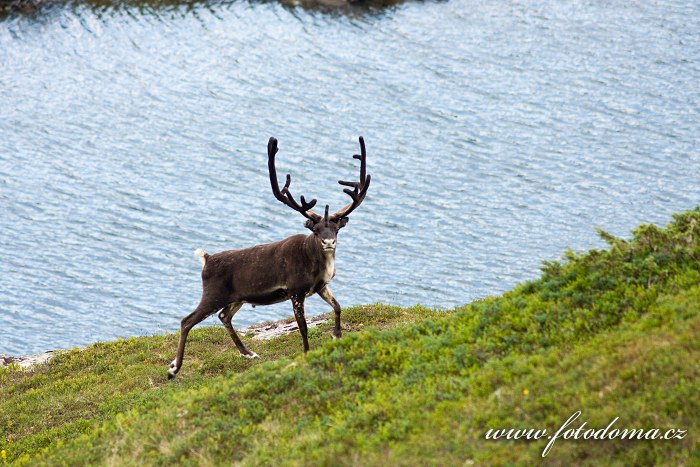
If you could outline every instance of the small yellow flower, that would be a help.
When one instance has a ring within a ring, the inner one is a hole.
[[[6,457],[7,459],[6,450],[4,449],[0,451],[0,459],[2,459],[2,462],[5,463],[6,463]]]
[[[524,389],[523,392],[524,395],[528,395],[529,394],[529,390],[528,389]]]

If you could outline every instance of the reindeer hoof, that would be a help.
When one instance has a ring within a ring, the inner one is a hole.
[[[240,355],[245,358],[250,359],[261,358],[254,352],[250,351],[249,350],[247,354],[245,354],[241,353]]]
[[[174,360],[170,365],[168,371],[168,380],[172,379],[176,376],[177,372],[176,365],[176,360]]]

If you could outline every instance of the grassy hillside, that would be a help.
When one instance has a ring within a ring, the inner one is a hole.
[[[610,249],[579,254],[568,252],[562,262],[545,262],[540,280],[528,282],[507,293],[446,312],[436,312],[417,307],[406,309],[377,305],[353,308],[344,313],[345,336],[332,342],[327,327],[311,332],[312,353],[300,356],[300,336],[293,334],[269,342],[247,341],[247,345],[263,357],[262,362],[241,359],[222,327],[197,329],[190,336],[185,364],[177,380],[166,381],[166,368],[175,352],[177,335],[145,337],[98,344],[63,354],[30,372],[0,367],[0,445],[7,462],[26,464],[162,464],[215,465],[237,463],[244,465],[488,465],[544,463],[550,465],[700,465],[697,443],[700,413],[700,210],[679,214],[666,229],[641,225],[628,242],[601,232]],[[540,457],[549,440],[486,440],[489,429],[547,429],[551,435],[577,410],[582,415],[568,428],[603,429],[616,419],[615,429],[687,430],[681,440],[557,439],[545,458]]]

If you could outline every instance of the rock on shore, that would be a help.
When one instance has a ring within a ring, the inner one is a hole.
[[[16,357],[4,355],[0,356],[0,366],[4,366],[12,364],[16,364],[25,369],[37,364],[41,364],[45,363],[55,356],[55,355],[61,351],[49,351],[44,353],[35,355],[27,356]]]

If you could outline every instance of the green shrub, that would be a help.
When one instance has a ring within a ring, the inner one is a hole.
[[[352,465],[458,465],[471,464],[517,465],[545,462],[557,465],[640,464],[690,465],[697,460],[699,346],[700,324],[700,210],[678,214],[665,229],[641,225],[629,241],[600,232],[610,249],[565,254],[563,261],[544,262],[540,279],[517,286],[513,291],[442,313],[418,307],[406,309],[373,304],[344,311],[345,337],[330,341],[328,323],[312,333],[312,352],[301,356],[298,335],[266,342],[247,340],[247,344],[265,359],[260,363],[238,358],[225,331],[217,327],[193,330],[183,374],[168,384],[164,372],[176,346],[176,335],[127,339],[71,351],[30,372],[0,367],[0,442],[8,460],[24,464],[135,464]],[[691,435],[679,441],[558,441],[544,460],[540,457],[547,441],[485,440],[488,429],[556,428],[578,409],[590,427],[602,428],[618,416],[620,428],[685,428]]]

